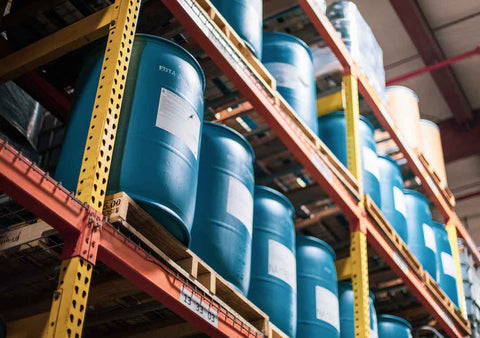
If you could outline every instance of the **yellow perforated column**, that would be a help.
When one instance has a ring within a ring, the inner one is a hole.
[[[100,77],[82,163],[76,194],[80,201],[87,203],[97,210],[102,211],[118,122],[136,27],[140,4],[140,0],[116,0],[111,23]],[[73,257],[62,262],[60,278],[54,297],[48,323],[43,337],[81,337],[86,306],[92,271],[92,264],[80,257]]]
[[[358,230],[351,233],[351,240],[350,255],[352,271],[352,280],[354,296],[354,311],[355,333],[355,337],[369,338],[370,334],[369,292],[368,269],[368,259],[366,234]]]
[[[350,254],[351,276],[353,286],[354,298],[354,310],[355,336],[365,338],[370,337],[369,292],[368,269],[368,259],[366,233],[361,230],[365,228],[361,226],[362,219],[354,221],[359,223],[351,225],[351,235]],[[360,144],[358,127],[359,121],[359,106],[357,78],[350,74],[343,76],[343,87],[345,102],[346,130],[348,169],[358,181],[360,193],[363,194],[362,174]],[[363,197],[359,203],[363,204]]]
[[[465,297],[463,286],[463,277],[462,279],[460,260],[458,244],[457,239],[457,232],[455,224],[448,222],[446,226],[446,230],[448,234],[449,241],[451,246],[452,254],[454,260],[456,271],[457,288],[458,294],[459,306],[463,317],[467,318],[466,306],[466,302]]]
[[[356,76],[348,75],[343,75],[343,87],[345,98],[345,106],[346,128],[347,136],[346,134],[347,148],[347,157],[348,169],[357,180],[359,184],[360,192],[363,192],[361,168],[361,157],[358,126],[359,120],[359,110],[358,87]]]

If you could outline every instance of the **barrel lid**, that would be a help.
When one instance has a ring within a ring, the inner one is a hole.
[[[390,156],[385,154],[381,154],[377,155],[379,157],[377,158],[381,158],[384,159],[392,163],[397,167],[398,167],[398,165],[396,161]]]
[[[345,112],[343,111],[337,111],[323,115],[318,118],[319,120],[324,119],[332,118],[341,116],[341,117],[345,118]],[[360,120],[366,123],[368,127],[372,130],[376,129],[374,127],[374,126],[365,116],[361,115],[360,116]]]
[[[135,35],[134,43],[137,38],[148,40],[155,40],[159,42],[165,42],[171,45],[175,48],[182,52],[184,54],[189,58],[190,58],[198,72],[201,75],[203,87],[203,92],[205,89],[205,75],[203,70],[199,63],[193,55],[184,48],[172,41],[158,36],[147,34],[139,33]]]
[[[320,246],[325,249],[330,253],[334,260],[336,259],[336,255],[334,250],[333,249],[329,244],[322,240],[318,238],[312,236],[302,235],[296,235],[296,242],[298,247],[299,243],[299,242],[310,243],[312,243]]]
[[[387,321],[395,321],[400,323],[406,326],[411,330],[412,330],[412,327],[410,323],[404,319],[400,317],[387,314],[382,314],[377,317],[377,322],[384,320]]]
[[[418,101],[419,101],[418,95],[411,89],[407,87],[398,85],[395,85],[386,87],[387,92],[391,90],[402,90],[407,91],[412,94],[413,94],[414,98]]]
[[[311,51],[309,47],[304,41],[297,37],[293,35],[287,33],[279,32],[264,32],[263,35],[263,39],[265,44],[265,41],[270,39],[273,37],[281,38],[284,40],[289,40],[293,42],[297,43],[304,47],[307,51],[311,59],[313,60]]]
[[[424,119],[420,119],[420,123],[422,123],[430,125],[434,127],[438,130],[439,130],[439,126],[434,122],[429,120]]]
[[[444,224],[436,221],[432,221],[431,224],[434,227],[436,227],[442,230],[445,230],[445,228]]]
[[[204,124],[204,128],[217,128],[228,134],[235,136],[235,138],[239,140],[239,142],[243,144],[247,150],[251,153],[253,163],[255,160],[255,154],[253,149],[251,145],[243,135],[242,135],[237,131],[229,127],[222,124],[212,122],[208,121],[204,121],[203,124]]]
[[[353,290],[353,286],[352,282],[348,281],[340,281],[339,283],[338,281],[338,286],[346,290]],[[369,290],[369,297],[373,300],[371,301],[375,301],[375,296],[371,290]],[[340,293],[340,290],[339,291]]]
[[[265,186],[255,185],[255,196],[257,190],[264,192],[267,192],[267,194],[272,194],[279,198],[280,200],[284,202],[291,211],[292,217],[293,218],[295,211],[293,205],[289,199],[285,196],[276,190]]]
[[[403,190],[404,194],[408,194],[409,195],[415,196],[423,200],[428,204],[428,199],[422,194],[414,190],[406,189]]]

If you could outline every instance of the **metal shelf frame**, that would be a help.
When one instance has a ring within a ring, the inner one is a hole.
[[[250,325],[223,309],[210,296],[199,291],[147,252],[127,239],[108,223],[101,213],[106,181],[97,182],[103,177],[95,175],[100,169],[109,168],[115,133],[115,121],[120,113],[121,99],[113,90],[117,86],[118,76],[126,75],[129,60],[121,48],[132,43],[135,27],[125,27],[126,22],[136,22],[140,5],[137,0],[117,0],[113,5],[0,60],[0,80],[7,81],[105,35],[109,34],[107,53],[98,89],[98,114],[93,114],[91,126],[96,126],[97,135],[91,131],[84,158],[94,159],[88,167],[85,160],[76,197],[6,143],[0,140],[0,189],[32,211],[61,233],[65,246],[59,289],[55,292],[51,315],[44,336],[81,336],[84,311],[73,304],[77,282],[68,276],[80,273],[85,276],[83,290],[85,303],[88,295],[89,275],[95,263],[99,259],[204,332],[215,337],[238,337],[263,335]],[[347,120],[348,171],[337,167],[329,149],[296,116],[293,111],[270,85],[258,73],[229,35],[236,35],[226,23],[220,28],[217,21],[222,20],[208,0],[161,0],[253,107],[266,121],[279,138],[339,207],[350,222],[351,238],[350,258],[342,262],[342,273],[353,280],[356,312],[355,323],[357,337],[369,337],[367,241],[404,282],[421,304],[426,307],[450,337],[463,337],[469,333],[468,323],[438,299],[407,263],[405,254],[399,248],[367,213],[362,191],[358,138],[358,98],[359,92],[370,106],[379,122],[395,141],[415,174],[419,177],[429,196],[444,217],[451,242],[456,243],[457,233],[465,240],[477,263],[480,263],[480,256],[473,241],[455,213],[441,186],[433,179],[429,171],[414,152],[406,146],[381,101],[357,66],[343,43],[315,0],[298,0],[316,29],[332,50],[344,68],[344,95]],[[215,319],[211,323],[182,301],[185,288],[197,296],[200,302],[215,313]],[[453,249],[459,273],[458,249]],[[110,141],[104,140],[102,134],[105,129]],[[69,315],[75,313],[74,329]],[[115,35],[117,25],[121,34]],[[119,71],[114,67],[121,63]]]

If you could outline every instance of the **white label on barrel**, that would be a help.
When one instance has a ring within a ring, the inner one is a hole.
[[[274,77],[276,81],[277,86],[285,87],[293,89],[296,89],[304,87],[309,87],[309,80],[306,76],[308,75],[304,72],[299,72],[296,66],[287,63],[277,62],[264,63],[265,66]]]
[[[339,321],[339,308],[338,297],[334,293],[327,289],[323,287],[317,285],[315,286],[316,308],[316,318],[329,324],[335,327],[338,332],[340,328]]]
[[[237,179],[233,177],[229,177],[228,193],[227,200],[227,213],[238,219],[247,229],[251,237],[252,235],[253,207],[253,199],[251,194],[247,187],[241,182]]]
[[[444,274],[448,275],[454,278],[456,278],[456,272],[455,265],[453,257],[449,253],[443,252],[441,252],[441,258],[442,266]]]
[[[161,91],[155,126],[164,130],[174,135],[183,141],[188,147],[196,158],[198,154],[200,130],[201,123],[199,118],[190,103],[185,100],[173,92],[163,87]]]
[[[287,247],[280,243],[276,241],[269,239],[268,244],[268,274],[278,278],[282,280],[291,286],[296,291],[296,262],[294,254]]]
[[[379,177],[379,172],[377,162],[377,154],[370,148],[366,146],[362,146],[363,165],[365,169],[365,170],[377,177]]]
[[[432,228],[428,225],[424,223],[423,226],[423,230],[424,236],[425,246],[429,248],[433,251],[436,252],[436,245],[434,232]]]
[[[395,209],[399,212],[405,216],[406,216],[406,210],[405,199],[403,191],[399,188],[395,186],[393,187],[394,201]]]

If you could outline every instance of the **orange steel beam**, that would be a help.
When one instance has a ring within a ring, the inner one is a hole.
[[[446,222],[453,220],[457,228],[459,236],[465,240],[477,264],[480,264],[480,253],[477,248],[471,237],[455,213],[450,203],[440,192],[441,187],[437,186],[423,165],[419,160],[417,155],[407,147],[403,139],[399,136],[387,111],[377,94],[370,85],[367,79],[358,68],[340,37],[338,35],[326,16],[319,10],[315,0],[298,0],[300,5],[306,13],[314,26],[343,66],[345,72],[350,72],[358,77],[359,92],[370,107],[379,122],[382,126],[391,136],[406,159],[408,164],[416,176],[418,176],[428,195],[435,205],[440,211]]]
[[[114,270],[121,274],[142,290],[146,292],[196,327],[210,336],[215,337],[261,337],[261,333],[220,305],[209,295],[197,289],[195,285],[184,277],[170,268],[164,263],[159,261],[121,234],[103,219],[102,225],[97,228],[101,233],[99,237],[98,258]],[[88,206],[80,203],[73,195],[17,151],[0,138],[0,191],[4,192],[41,218],[60,233],[67,242],[79,236],[80,232],[90,226]],[[70,251],[77,248],[69,247]]]
[[[459,329],[460,324],[455,322],[455,317],[450,316],[448,311],[443,309],[435,299],[417,275],[412,271],[401,257],[396,251],[392,244],[386,239],[379,228],[372,222],[368,222],[367,231],[367,239],[369,243],[374,249],[390,267],[403,281],[410,291],[438,322],[445,331],[449,337],[464,337],[467,333]]]
[[[245,64],[241,61],[233,47],[222,38],[217,38],[222,32],[211,24],[207,14],[194,1],[184,0],[163,0],[163,2],[185,28],[206,52],[246,99],[250,102],[252,106],[265,120],[275,133],[296,158],[311,174],[314,180],[318,182],[349,219],[357,219],[362,211],[357,201],[339,179],[330,169],[322,157],[318,156],[316,148],[298,126],[275,102],[275,98],[271,96],[268,90],[254,77]]]

